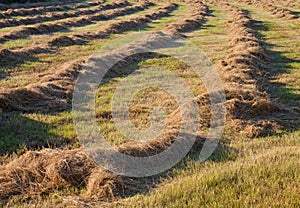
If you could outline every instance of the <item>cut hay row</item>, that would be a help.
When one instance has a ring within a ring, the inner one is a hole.
[[[100,5],[104,3],[104,1],[101,1],[97,2],[90,2],[72,5],[73,6],[68,5],[56,6],[50,6],[42,7],[30,8],[10,9],[9,9],[6,11],[0,12],[0,17],[2,18],[6,18],[6,19],[13,16],[34,16],[43,14],[49,12],[53,12],[71,10],[75,10],[81,8],[88,8],[88,7]]]
[[[139,27],[151,22],[154,20],[170,15],[168,14],[176,9],[177,9],[177,5],[172,3],[171,3],[159,8],[156,11],[147,13],[139,16],[138,17],[134,17],[127,20],[121,20],[114,22],[111,24],[105,27],[105,28],[95,32],[88,32],[83,34],[77,35],[64,36],[57,37],[52,40],[48,43],[48,45],[53,46],[57,46],[57,47],[81,44],[84,42],[89,41],[95,39],[99,39],[104,38],[111,34],[114,34],[119,33]]]
[[[5,91],[0,94],[0,108],[3,112],[8,111],[49,111],[50,109],[54,109],[60,111],[67,108],[71,101],[71,97],[72,95],[74,82],[77,76],[78,72],[81,68],[80,64],[76,63],[71,65],[67,64],[63,66],[52,75],[44,76],[38,83],[32,84],[24,88],[19,88]],[[24,54],[16,54],[21,56]]]
[[[106,170],[102,167],[97,166],[80,148],[76,150],[54,150],[30,151],[19,158],[6,165],[0,167],[0,181],[2,185],[0,189],[0,199],[4,200],[15,195],[20,196],[24,199],[29,192],[31,196],[50,192],[56,189],[71,186],[84,186],[88,189],[80,197],[87,199],[101,200],[108,201],[120,196],[124,196],[144,190],[148,183],[141,183],[141,180],[150,180],[148,179],[133,179],[128,177],[118,176]],[[169,116],[167,120],[167,126],[171,128],[157,138],[147,143],[141,143],[130,141],[116,148],[121,152],[133,156],[140,157],[150,155],[155,155],[170,146],[175,139],[177,135],[181,121],[181,113],[179,109]],[[143,56],[147,57],[147,54],[139,54],[117,65],[128,66],[128,62],[135,62]],[[153,35],[149,40],[145,40],[149,45],[157,40],[161,41],[159,32]],[[192,150],[198,149],[202,144],[202,141],[198,139]],[[115,53],[110,54],[115,57]],[[126,52],[128,49],[124,49]]]
[[[144,10],[153,5],[152,3],[146,2],[141,4],[110,10],[97,13],[99,14],[89,15],[70,20],[57,23],[50,23],[46,24],[46,23],[39,24],[21,29],[16,31],[12,31],[10,34],[4,35],[0,38],[0,42],[3,43],[12,40],[20,39],[29,37],[33,35],[42,35],[61,31],[66,30],[71,27],[79,27],[97,23],[99,21],[109,20],[119,16],[123,16],[131,14],[140,11]]]
[[[290,10],[283,8],[278,7],[270,4],[263,4],[262,7],[263,8],[265,9],[274,15],[275,17],[282,18],[290,20],[291,19],[295,19],[299,20],[299,17],[291,12]]]
[[[265,0],[261,1],[261,3],[268,4],[268,5],[272,5],[283,8],[294,9],[300,9],[300,3],[299,1],[291,0]],[[246,2],[250,5],[252,3],[249,1]],[[260,3],[257,1],[257,0],[253,2],[255,2]]]
[[[33,56],[39,54],[48,52],[53,51],[52,46],[53,41],[49,41],[46,45],[27,48],[24,48],[20,50],[16,50],[4,49],[0,50],[0,59],[3,63],[10,62],[20,62],[25,59]],[[146,9],[152,5],[152,3],[146,2],[137,5],[126,7],[121,9],[117,9],[103,13],[94,16],[90,16],[90,19],[96,20],[97,19],[102,20],[106,20],[114,18],[114,17],[126,15]],[[66,28],[67,24],[73,24],[73,26],[82,26],[88,23],[88,21],[80,22],[82,21],[75,22],[69,22],[62,26],[63,23],[49,26],[42,24],[37,27],[33,29],[26,28],[26,31],[24,31],[15,36],[19,38],[23,37],[24,38],[30,35],[38,34],[42,34],[61,30]],[[87,41],[84,40],[76,39],[75,40],[65,36],[63,38],[59,38],[57,44],[60,43],[60,46],[66,46],[78,44],[83,44]]]
[[[298,2],[294,0],[280,0],[275,2],[272,0],[270,0],[269,3],[274,5],[276,4],[280,4],[280,6],[285,7],[292,8],[290,9],[295,9],[299,10],[300,8],[300,4],[299,0]]]
[[[61,0],[59,1],[57,0],[53,2],[38,2],[34,3],[18,4],[12,4],[8,5],[2,4],[0,2],[0,11],[12,10],[17,9],[29,8],[29,9],[33,8],[42,7],[61,6],[68,4],[72,4],[79,3],[83,2],[85,0]]]
[[[0,191],[0,199],[3,200],[15,195],[25,195],[31,193],[40,194],[58,188],[62,188],[65,186],[69,185],[68,181],[75,185],[75,181],[71,182],[73,180],[78,181],[77,186],[83,181],[87,179],[86,178],[90,173],[91,169],[95,167],[95,164],[84,154],[82,152],[78,153],[78,150],[60,152],[62,151],[56,151],[48,150],[50,151],[36,152],[29,152],[17,159],[6,166],[0,166],[0,180],[1,184]]]
[[[8,90],[0,94],[0,108],[3,112],[12,111],[34,111],[39,110],[43,111],[56,110],[63,110],[67,108],[71,101],[72,91],[76,76],[81,66],[78,64],[73,64],[64,67],[60,70],[56,71],[56,73],[43,78],[40,82],[30,85],[25,88]],[[178,7],[175,4],[169,3],[167,5],[159,8],[154,11],[142,15],[138,17],[127,20],[121,20],[111,24],[104,29],[93,34],[88,33],[76,38],[72,37],[62,36],[49,42],[50,45],[62,46],[78,44],[82,43],[82,41],[88,41],[92,39],[99,39],[107,37],[110,34],[115,34],[141,26],[154,20],[165,16]],[[30,56],[37,53],[45,53],[48,49],[37,47],[22,51],[12,52],[12,51],[5,49],[0,52],[0,56],[2,60],[6,60],[11,57],[12,61],[18,59],[22,60],[26,56]]]
[[[5,166],[0,167],[0,180],[1,184],[0,191],[0,199],[4,201],[13,196],[17,199],[17,196],[22,196],[22,198],[27,198],[39,194],[45,194],[55,190],[73,186],[86,186],[87,188],[86,196],[93,196],[97,195],[99,199],[107,200],[112,199],[116,193],[116,189],[119,190],[119,195],[124,195],[124,188],[126,184],[120,177],[110,174],[102,168],[96,166],[94,162],[89,159],[83,151],[75,150],[68,151],[48,150],[38,152],[33,152],[29,151],[18,159]],[[128,186],[129,184],[130,180],[127,180]],[[132,180],[131,183],[135,183]]]
[[[30,48],[19,50],[14,50],[4,49],[0,50],[0,62],[5,63],[11,62],[15,62],[18,63],[27,58],[38,54],[50,52],[50,49],[49,49],[42,47],[30,47]]]
[[[175,34],[180,33],[182,33],[194,30],[200,27],[203,23],[205,19],[205,17],[208,13],[208,7],[205,5],[200,1],[195,1],[189,2],[188,0],[187,4],[191,4],[193,8],[190,14],[186,17],[176,22],[177,23],[168,24],[165,29],[167,32]]]
[[[108,171],[101,167],[95,165],[86,155],[82,150],[67,150],[63,151],[53,150],[44,150],[40,152],[34,152],[30,151],[16,160],[5,166],[0,167],[0,176],[6,176],[1,178],[0,181],[3,185],[0,192],[0,198],[4,200],[15,195],[25,197],[27,193],[38,194],[48,193],[54,190],[70,186],[85,186],[88,190],[79,197],[86,199],[94,199],[106,201],[114,199],[115,197],[124,196],[144,190],[146,185],[141,180],[118,176]],[[119,147],[119,151],[130,155],[139,156],[153,155],[159,153],[173,142],[177,134],[173,127],[172,131],[166,132],[158,138],[148,143],[141,144],[134,142],[129,142]],[[177,127],[180,122],[180,111],[175,111],[168,120],[168,126]],[[74,70],[67,72],[63,70],[65,74],[74,74]],[[130,58],[129,62],[136,62],[136,58]],[[128,62],[121,62],[124,66],[128,66]],[[52,81],[54,77],[47,77]],[[197,146],[201,146],[201,140]],[[56,79],[63,76],[60,74]],[[20,95],[24,93],[22,91]],[[16,101],[14,97],[14,102]]]
[[[82,13],[79,11],[75,13],[81,13],[78,18],[73,18],[58,22],[52,23],[53,22],[47,23],[42,23],[34,25],[27,27],[23,27],[19,29],[10,31],[9,33],[5,34],[0,37],[0,43],[6,42],[10,40],[15,40],[21,38],[26,38],[32,35],[40,35],[49,33],[58,32],[62,30],[66,30],[71,27],[78,27],[86,25],[96,23],[92,21],[106,20],[112,17],[118,16],[118,13],[120,13],[120,17],[123,13],[132,12],[133,7],[134,8],[138,9],[139,7],[130,6],[126,7],[126,2],[124,6],[123,3],[115,3],[117,4],[112,4],[107,7],[108,10],[104,9],[97,9],[97,12],[92,12],[92,15],[83,16],[84,10]],[[121,7],[120,9],[115,9],[113,12],[109,10],[117,7]],[[87,13],[91,13],[88,10]]]
[[[251,5],[262,8],[271,13],[274,17],[281,18],[289,20],[295,20],[299,22],[300,22],[299,19],[300,20],[298,16],[294,14],[289,10],[288,9],[276,6],[273,1],[273,3],[269,3],[265,1],[256,0],[252,1],[248,0],[239,0],[239,2],[244,3],[248,4],[246,5]]]
[[[266,52],[261,41],[257,37],[256,31],[251,28],[253,21],[243,10],[228,4],[213,2],[215,4],[223,8],[228,12],[233,13],[233,19],[229,22],[228,27],[232,38],[229,44],[230,50],[227,58],[220,63],[221,75],[223,80],[227,99],[228,123],[231,129],[248,137],[255,137],[269,134],[280,128],[279,124],[269,116],[279,111],[279,107],[274,101],[270,99],[268,95],[264,90],[262,84],[265,80],[268,64],[271,61]]]
[[[0,27],[12,27],[22,25],[29,25],[38,23],[42,23],[46,21],[50,21],[61,20],[69,18],[80,17],[84,18],[83,15],[90,15],[97,14],[102,11],[106,10],[113,9],[120,7],[124,7],[129,5],[129,2],[125,1],[121,1],[123,2],[117,2],[109,4],[102,6],[96,6],[96,7],[83,10],[72,11],[60,13],[56,14],[57,13],[46,14],[48,15],[42,15],[31,17],[22,18],[16,19],[4,19],[0,21]]]
[[[5,205],[7,201],[14,206],[24,206],[40,206],[41,201],[35,202],[35,199],[50,200],[54,202],[42,206],[53,207],[54,203],[57,207],[102,207],[102,202],[109,207],[114,205],[112,201],[139,193],[144,193],[156,184],[164,174],[151,178],[133,178],[117,175],[96,164],[87,155],[82,148],[70,150],[52,149],[44,149],[40,151],[28,151],[19,157],[4,165],[0,165],[0,207]],[[222,9],[222,13],[218,16],[216,11],[216,18],[222,18],[225,13],[231,16],[226,28],[230,39],[226,56],[217,66],[224,85],[227,100],[226,104],[228,112],[227,123],[230,130],[251,138],[272,133],[281,127],[282,122],[289,122],[288,118],[294,116],[299,124],[299,113],[294,115],[271,99],[264,88],[270,77],[268,71],[272,61],[264,47],[265,43],[254,28],[259,24],[246,10],[215,0],[206,1]],[[245,162],[250,164],[249,175],[259,173],[259,177],[248,180],[254,184],[261,183],[265,185],[265,176],[272,180],[272,172],[263,168],[257,169],[255,165],[266,158],[268,162],[277,162],[282,156],[287,157],[293,155],[299,148],[290,148],[292,154],[285,154],[289,151],[267,150],[267,154],[263,154],[253,158],[253,154],[258,151],[266,151],[265,146],[277,145],[284,149],[285,144],[271,137],[271,142],[256,141],[249,146],[239,140],[239,145],[229,145],[234,149],[229,151],[228,155],[201,165],[188,160],[188,165],[173,172],[170,177],[176,179],[168,182],[183,184],[195,184],[194,178],[207,178],[208,183],[202,186],[212,190],[212,197],[217,190],[215,185],[225,184],[228,190],[228,182],[232,182],[232,198],[236,197],[241,198],[249,196],[248,189],[241,191],[240,184],[234,181],[241,172],[227,168],[232,166],[240,168]],[[84,64],[81,60],[75,60],[51,71],[48,75],[40,74],[38,82],[30,85],[0,92],[0,114],[17,110],[16,114],[23,112],[53,112],[69,109],[75,81]],[[163,4],[168,5],[136,17],[119,20],[107,24],[98,31],[75,35],[55,37],[47,42],[45,47],[24,48],[19,50],[0,49],[0,61],[21,61],[36,54],[46,53],[57,50],[61,47],[83,44],[90,41],[105,38],[110,35],[146,25],[154,20],[166,16],[176,9],[175,4]],[[178,109],[167,116],[166,129],[158,138],[146,143],[139,143],[135,141],[128,141],[115,148],[121,152],[136,157],[156,155],[170,146],[178,135],[182,112]],[[209,8],[200,1],[188,2],[182,1],[193,7],[191,15],[185,15],[176,22],[167,25],[163,30],[171,35],[192,31],[201,27],[209,12]],[[205,194],[198,199],[185,197],[199,190],[196,185],[191,189],[183,190],[180,185],[178,189],[171,184],[170,188],[165,191],[157,190],[157,197],[152,204],[156,206],[172,206],[174,198],[178,198],[182,206],[189,206],[190,201],[197,203],[208,202]],[[203,94],[195,99],[199,107],[202,125],[209,129],[211,119],[209,95]],[[113,73],[121,68],[152,57],[145,53],[132,56],[118,63],[111,69]],[[278,192],[277,188],[283,184],[281,178],[290,173],[292,182],[294,178],[293,168],[289,169],[279,167],[285,171],[278,173],[279,182],[273,191]],[[206,134],[199,129],[197,140],[191,151],[199,150],[202,146]],[[157,40],[161,40],[159,31],[145,42],[155,46]],[[242,157],[236,162],[236,151],[251,157],[250,163]],[[216,167],[225,171],[223,175],[217,175],[209,171]],[[221,24],[208,21],[207,27],[217,27]],[[206,171],[206,175],[195,175],[198,169]],[[214,35],[216,30],[209,30],[202,34]],[[66,125],[64,116],[58,125]],[[270,194],[270,185],[262,194]],[[288,145],[294,144],[293,138],[285,138],[290,140]],[[219,48],[225,45],[218,39]],[[286,204],[297,198],[297,193]],[[214,205],[224,203],[218,199]],[[128,199],[127,206],[133,206]],[[290,192],[295,193],[293,185]],[[110,55],[116,57],[113,50]],[[129,51],[132,46],[123,51]],[[286,114],[282,120],[281,114]],[[277,139],[286,139],[281,136]],[[213,36],[215,39],[220,36]],[[220,163],[224,164],[217,167]]]

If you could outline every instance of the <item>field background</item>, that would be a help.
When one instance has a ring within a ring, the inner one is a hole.
[[[0,207],[178,207],[300,207],[300,17],[300,0],[259,0],[147,1],[143,0],[53,1],[46,2],[0,5],[0,193]],[[204,163],[200,163],[197,158],[209,127],[211,115],[207,93],[204,85],[190,67],[174,58],[154,53],[142,54],[115,65],[100,85],[96,98],[96,113],[100,131],[117,149],[130,155],[141,156],[158,153],[170,145],[178,132],[180,121],[178,105],[172,96],[161,90],[148,89],[136,95],[130,106],[130,118],[137,128],[146,129],[150,124],[148,117],[154,106],[160,106],[167,112],[168,118],[167,128],[160,137],[143,146],[123,136],[113,123],[110,107],[113,94],[118,84],[131,72],[146,70],[150,67],[161,67],[184,79],[194,93],[201,115],[201,124],[194,149],[175,167],[161,175],[145,178],[133,178],[117,176],[94,164],[81,149],[73,124],[71,108],[73,87],[78,74],[90,56],[118,38],[141,31],[157,31],[171,35],[178,34],[187,38],[207,55],[220,75],[225,90],[227,113],[225,130],[219,145],[214,154]]]

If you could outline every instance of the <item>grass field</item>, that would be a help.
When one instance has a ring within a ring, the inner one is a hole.
[[[223,0],[145,1],[123,0],[60,2],[54,0],[49,2],[6,5],[0,5],[0,197],[0,207],[235,207],[300,207],[300,16],[300,2],[277,0]],[[172,37],[177,35],[189,41],[203,52],[213,65],[222,83],[226,97],[222,104],[226,107],[226,123],[221,139],[214,153],[204,163],[198,160],[200,150],[211,126],[212,111],[210,106],[209,93],[204,83],[188,64],[171,56],[155,53],[143,53],[131,56],[113,66],[98,86],[95,98],[95,115],[98,128],[108,142],[116,149],[131,156],[143,157],[160,153],[174,142],[182,122],[180,106],[175,97],[160,89],[147,88],[134,95],[129,107],[130,122],[139,130],[147,130],[151,125],[151,111],[158,106],[166,112],[166,125],[164,131],[155,139],[146,143],[139,143],[121,133],[115,124],[111,107],[116,89],[133,71],[132,80],[140,80],[140,74],[146,73],[153,68],[161,68],[181,78],[191,91],[201,116],[196,134],[197,142],[185,157],[171,169],[154,176],[138,178],[117,175],[94,163],[82,149],[81,139],[77,135],[72,113],[72,98],[76,80],[93,54],[99,54],[105,47],[112,50],[127,42],[126,37],[146,31],[159,36],[160,32]]]

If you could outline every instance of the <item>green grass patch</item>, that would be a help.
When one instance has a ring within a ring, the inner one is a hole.
[[[201,163],[193,160],[189,160],[184,168],[181,167],[172,171],[171,178],[165,179],[163,181],[164,186],[160,186],[146,194],[141,194],[125,200],[115,207],[220,207],[280,207],[284,206],[293,207],[298,207],[300,203],[298,195],[300,188],[298,181],[300,180],[300,163],[298,162],[300,158],[300,131],[279,136],[252,140],[240,140],[240,138],[231,142],[229,151],[239,154],[232,159],[223,160],[222,162],[216,161],[209,161],[205,163]]]
[[[72,119],[67,117],[68,113],[64,113],[55,115],[50,115],[35,113],[37,114],[21,114],[13,113],[15,114],[6,115],[2,115],[0,118],[4,120],[0,128],[0,154],[10,154],[14,152],[19,152],[25,149],[38,149],[46,147],[50,147],[52,148],[66,146],[75,142],[76,137],[76,133],[72,125]],[[15,131],[11,131],[12,128]]]
[[[3,44],[0,45],[2,45],[1,47],[12,49],[16,49],[26,47],[28,47],[34,43],[34,41],[30,39],[19,39],[15,40],[12,40],[7,42]]]

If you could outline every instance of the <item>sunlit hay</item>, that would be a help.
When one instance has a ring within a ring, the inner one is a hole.
[[[81,16],[80,18],[75,18],[61,22],[51,23],[42,23],[33,25],[28,27],[24,27],[20,29],[13,31],[8,34],[4,35],[0,38],[0,42],[4,42],[12,39],[25,38],[32,35],[40,35],[45,34],[62,31],[67,29],[71,27],[76,27],[93,24],[94,21],[105,20],[110,19],[119,15],[123,15],[128,14],[142,10],[147,8],[153,4],[145,0],[144,2],[138,5],[130,6],[122,8],[118,8],[124,6],[129,5],[129,3],[123,2],[109,4],[105,6],[100,8],[96,8],[95,10],[79,11],[74,12],[74,14],[71,13],[68,17]],[[48,43],[49,46],[67,46],[77,44],[82,44],[86,41],[78,39],[75,35],[73,42],[71,37],[61,36],[62,37],[57,37]],[[40,22],[53,20],[48,16],[45,17],[38,17],[42,20]],[[105,9],[113,9],[111,8],[117,8],[111,11],[99,12]],[[53,18],[55,19],[59,19],[56,14]],[[34,23],[39,23],[38,19],[31,19],[37,21]],[[5,22],[1,25],[5,26]],[[65,45],[63,41],[66,41]],[[89,14],[94,13],[96,14]]]
[[[103,1],[95,2],[96,5],[87,4],[80,6],[81,5],[69,6],[56,6],[52,9],[48,7],[31,8],[15,9],[8,10],[0,14],[7,18],[10,16],[23,16],[25,17],[16,19],[12,18],[0,20],[0,26],[5,27],[9,27],[21,25],[30,25],[42,22],[49,21],[53,21],[62,19],[67,18],[75,18],[81,16],[73,22],[74,21],[61,22],[57,24],[50,23],[49,26],[53,26],[54,24],[62,26],[66,26],[70,23],[74,23],[78,22],[78,23],[86,21],[94,14],[97,16],[99,12],[120,7],[124,7],[129,5],[129,2],[126,1],[114,2],[102,6],[97,5],[103,3]],[[81,8],[85,8],[91,6],[97,6],[97,7],[90,8],[83,10],[75,10]],[[59,13],[55,13],[54,10],[63,11],[65,12]],[[53,12],[49,14],[45,12]],[[71,10],[67,12],[66,10]]]
[[[266,0],[260,1],[262,0],[256,0],[252,1],[246,0],[240,0],[237,2],[243,3],[248,5],[252,5],[264,9],[272,14],[274,17],[281,18],[288,20],[299,20],[299,17],[291,12],[291,11],[285,8],[274,5],[274,2],[270,2]],[[300,8],[296,5],[298,4],[292,4],[288,1],[285,1],[289,6],[294,7],[297,9],[299,9]]]
[[[51,10],[55,7],[57,6],[62,7],[66,6],[66,4],[75,3],[79,6],[83,4],[79,4],[83,1],[81,0],[60,0],[62,1],[46,2],[35,2],[23,4],[13,4],[9,5],[9,6],[4,4],[0,4],[1,5],[0,10],[4,10],[4,11],[8,10],[8,12],[16,10],[28,9],[37,8],[48,8]],[[96,2],[88,2],[87,5],[98,5],[94,3]],[[79,8],[81,7],[77,7]]]
[[[54,38],[50,43],[49,41],[49,46],[53,46],[62,47],[74,45],[81,45],[85,43],[85,41],[79,39],[73,38],[66,36],[61,36]]]
[[[263,83],[266,75],[265,70],[268,69],[268,64],[271,60],[265,51],[261,43],[257,38],[255,32],[251,27],[253,21],[245,12],[240,9],[224,3],[220,2],[217,4],[226,10],[231,12],[233,16],[233,20],[228,22],[228,26],[232,35],[232,37],[228,45],[231,47],[228,56],[219,65],[221,72],[222,79],[225,81],[224,85],[227,99],[228,125],[232,130],[249,137],[255,137],[269,134],[270,132],[278,130],[278,122],[271,120],[267,123],[271,123],[275,125],[265,125],[264,119],[267,122],[272,113],[278,112],[281,108],[273,101],[271,101],[267,94],[263,91],[261,89],[260,83]]]
[[[2,185],[0,194],[0,198],[4,200],[16,195],[23,198],[23,199],[30,195],[38,195],[43,193],[47,193],[55,189],[61,189],[70,186],[80,187],[81,186],[86,186],[87,190],[81,197],[86,198],[105,200],[111,200],[118,196],[122,196],[143,191],[145,187],[153,185],[126,177],[117,176],[101,167],[98,167],[81,149],[73,150],[45,150],[38,152],[29,151],[19,158],[6,165],[0,167],[0,181]],[[181,111],[178,109],[169,116],[166,126],[169,127],[157,138],[149,142],[145,143],[130,141],[117,147],[118,151],[125,154],[138,157],[143,157],[158,154],[167,148],[175,141],[181,122]],[[196,142],[191,151],[199,150],[202,146],[204,141],[198,136]],[[197,98],[197,103],[204,105],[208,105],[208,96]],[[187,116],[194,116],[192,112]]]
[[[147,14],[142,15],[138,17],[132,18],[128,20],[122,20],[115,22],[114,22],[102,29],[93,33],[89,32],[82,35],[61,36],[53,39],[54,40],[50,40],[48,44],[51,46],[56,46],[60,47],[65,46],[77,44],[81,44],[89,40],[103,38],[107,37],[109,34],[113,34],[118,33],[134,28],[152,21],[152,20],[165,16],[175,9],[176,9],[176,5],[172,3],[170,3],[165,6],[159,8],[155,11]],[[137,11],[141,9],[142,8],[146,8],[153,4],[151,4],[147,0],[140,5],[132,7]],[[66,43],[63,41],[66,40]]]
[[[4,166],[0,166],[0,180],[1,184],[0,193],[0,198],[3,200],[15,195],[22,195],[22,196],[46,193],[52,190],[64,188],[69,185],[78,186],[85,183],[86,177],[90,174],[90,170],[95,167],[94,162],[89,159],[81,150],[69,150],[67,151],[51,150],[45,150],[38,152],[29,151],[17,159]]]
[[[54,74],[45,76],[37,83],[28,85],[27,87],[23,88],[8,90],[4,92],[0,95],[0,108],[4,111],[18,110],[21,111],[34,111],[38,110],[43,111],[47,111],[54,108],[58,110],[66,109],[70,103],[74,85],[74,82],[81,67],[81,64],[65,64],[61,69],[57,70]]]
[[[38,83],[27,86],[26,89],[14,89],[6,92],[2,94],[0,98],[2,102],[1,107],[3,111],[11,109],[15,110],[30,111],[34,110],[43,109],[43,111],[47,111],[54,108],[57,110],[62,110],[67,108],[70,103],[71,99],[71,95],[75,79],[81,66],[70,66],[68,65],[53,75],[50,75],[51,79],[49,82],[45,82],[42,80]],[[153,19],[159,18],[166,15],[178,7],[174,3],[169,3],[164,6],[151,13],[137,17],[133,19],[121,21],[122,22],[113,23],[105,29],[100,34],[114,33],[114,31],[120,32],[132,28],[150,21],[152,21],[145,16],[149,15]],[[22,101],[22,97],[18,97],[21,93],[19,92],[26,92],[27,95],[25,99],[26,103],[20,102],[13,103],[10,101],[16,99]],[[62,40],[59,38],[56,40],[60,43],[61,41],[65,44],[73,43],[74,39],[66,37],[62,37]],[[36,99],[31,100],[31,104],[29,98],[36,98]],[[74,37],[77,39],[79,37]]]
[[[50,52],[49,49],[40,47],[33,46],[26,49],[16,50],[4,49],[0,50],[0,61],[3,65],[18,64],[22,63],[26,60],[28,60],[32,59],[34,55],[40,54],[42,53],[46,53]]]
[[[206,14],[207,16],[208,14],[208,7],[205,5],[200,1],[194,1],[192,2],[188,1],[187,3],[191,4],[193,7],[191,14],[187,15],[187,17],[182,20],[177,21],[179,22],[167,24],[165,28],[166,32],[174,34],[177,34],[191,31],[199,28],[204,22]]]
[[[104,169],[99,167],[93,169],[91,174],[88,179],[87,186],[87,190],[84,194],[83,197],[96,200],[110,201],[114,199],[116,197],[114,196],[122,195],[123,192],[124,194],[124,185],[122,177],[116,175],[111,173]]]

